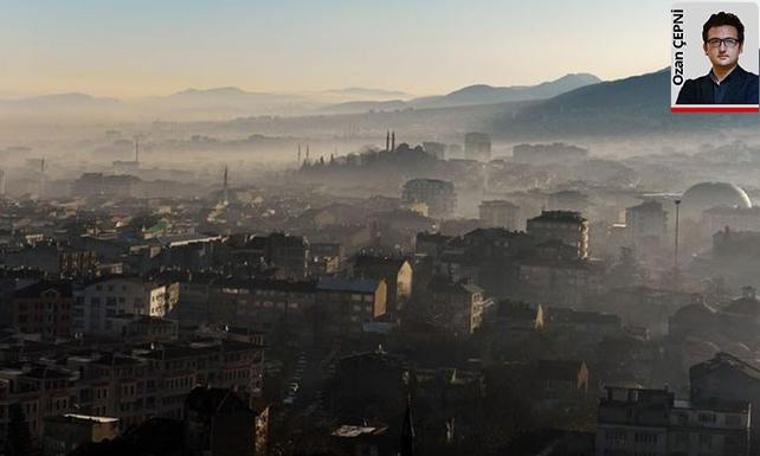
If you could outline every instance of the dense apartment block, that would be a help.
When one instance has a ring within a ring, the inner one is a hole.
[[[750,432],[750,404],[745,401],[722,401],[717,399],[693,402],[676,400],[674,393],[665,390],[615,387],[606,387],[606,394],[599,404],[598,424],[596,435],[596,455],[640,455],[667,456],[674,455],[699,456],[707,454],[724,456],[749,454]]]
[[[527,220],[527,233],[542,241],[549,241],[558,240],[574,249],[578,258],[583,259],[589,256],[589,221],[582,217],[580,213],[568,211],[542,211],[540,216]]]
[[[99,334],[106,335],[112,333],[113,329],[111,318],[126,315],[136,315],[156,317],[166,317],[174,310],[179,300],[179,282],[160,282],[133,277],[112,277],[95,280],[85,284],[74,291],[75,300],[74,307],[74,330],[86,334]]]
[[[70,336],[72,329],[72,310],[74,301],[70,283],[60,282],[40,281],[14,291],[11,306],[12,324],[21,331],[27,333],[38,333],[50,338]]]
[[[152,342],[140,345],[129,345],[108,349],[83,349],[73,346],[52,365],[47,358],[36,362],[20,362],[0,368],[0,442],[5,439],[12,420],[7,411],[13,406],[20,406],[32,437],[38,442],[45,432],[45,418],[73,413],[83,415],[116,418],[122,431],[140,424],[152,417],[182,419],[185,399],[196,385],[235,389],[245,400],[254,400],[262,394],[263,346],[231,339],[204,338],[163,343]]]

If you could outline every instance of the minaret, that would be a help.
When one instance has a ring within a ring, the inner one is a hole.
[[[139,137],[137,136],[135,136],[135,156],[134,160],[135,164],[138,164],[139,162]]]
[[[39,199],[40,197],[41,199],[45,192],[45,159],[44,156],[41,160],[40,167],[40,172],[39,193]]]
[[[394,130],[391,134],[391,151],[395,152],[395,132]]]
[[[401,436],[401,443],[400,456],[414,456],[414,447],[415,433],[412,414],[411,396],[407,396],[407,406],[404,419]]]
[[[390,131],[386,131],[386,140],[385,151],[387,152],[389,151],[390,143]]]
[[[229,201],[228,194],[228,167],[226,164],[224,169],[223,190],[223,204],[227,205]]]

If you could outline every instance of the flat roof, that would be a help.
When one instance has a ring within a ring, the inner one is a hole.
[[[74,422],[80,422],[103,423],[119,423],[119,418],[99,416],[78,414],[69,413],[64,415],[52,416],[46,417],[47,420],[59,421]]]

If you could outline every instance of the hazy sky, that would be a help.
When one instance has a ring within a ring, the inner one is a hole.
[[[253,91],[312,91],[355,86],[402,90],[417,94],[442,93],[473,83],[500,85],[541,82],[572,72],[591,72],[606,80],[660,69],[668,64],[667,20],[670,3],[662,0],[640,0],[633,2],[602,0],[550,1],[420,0],[288,0],[270,1],[248,0],[0,0],[0,95],[77,91],[116,97],[168,94],[188,87],[236,86]]]

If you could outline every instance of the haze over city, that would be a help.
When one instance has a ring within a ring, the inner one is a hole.
[[[760,86],[751,70],[760,50],[744,48],[738,15],[717,14],[691,21],[687,39],[671,6],[660,1],[399,1],[23,1],[0,2],[0,456],[760,456],[760,296],[760,124],[755,103]],[[669,67],[674,35],[692,46],[701,74],[681,71],[689,55],[674,54],[674,78]],[[745,13],[746,37],[758,33]],[[692,92],[681,98],[677,78]]]

